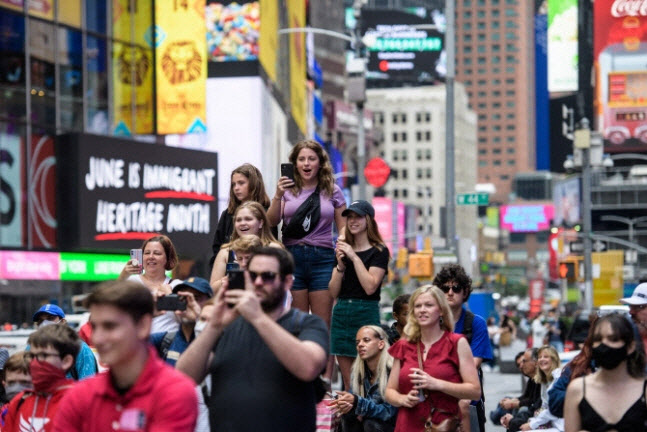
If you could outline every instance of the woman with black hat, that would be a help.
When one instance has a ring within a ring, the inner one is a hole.
[[[337,264],[333,271],[329,286],[330,293],[337,301],[333,311],[331,327],[331,353],[336,356],[344,382],[344,388],[349,388],[351,366],[356,354],[355,336],[359,328],[365,325],[380,325],[379,304],[382,282],[388,266],[389,252],[378,230],[373,207],[366,201],[360,200],[352,203],[342,214],[346,219],[345,230],[340,234],[335,250]]]

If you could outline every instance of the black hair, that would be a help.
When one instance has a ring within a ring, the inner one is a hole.
[[[457,264],[449,264],[444,266],[435,277],[432,284],[442,289],[443,285],[449,282],[454,281],[462,288],[465,295],[463,302],[467,301],[472,291],[472,281],[465,271],[463,267]]]
[[[253,251],[249,259],[247,266],[249,268],[251,263],[256,256],[270,256],[276,258],[279,263],[279,274],[281,279],[284,280],[287,275],[293,274],[294,270],[294,261],[291,253],[281,248],[267,246],[257,248]]]
[[[398,315],[401,313],[403,306],[408,305],[410,297],[410,294],[403,294],[396,297],[396,298],[393,303],[393,313],[397,314]]]

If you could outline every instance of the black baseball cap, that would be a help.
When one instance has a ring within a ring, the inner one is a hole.
[[[349,207],[342,212],[342,216],[346,217],[351,211],[361,216],[368,215],[372,218],[375,216],[375,211],[372,205],[368,202],[364,200],[358,200],[352,202]]]

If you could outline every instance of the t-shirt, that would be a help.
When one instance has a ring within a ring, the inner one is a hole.
[[[212,379],[212,387],[209,405],[211,428],[220,432],[293,431],[315,431],[316,405],[314,386],[312,382],[305,382],[292,375],[279,361],[265,343],[253,326],[243,318],[239,317],[225,329],[214,349],[214,357],[209,369]],[[326,324],[317,316],[292,310],[277,320],[279,325],[294,334],[301,340],[308,340],[320,344],[328,354],[329,337]]]
[[[375,300],[379,301],[381,292],[381,281],[379,287],[372,295],[368,295],[362,287],[358,277],[353,263],[346,259],[346,268],[343,276],[340,292],[338,297],[345,299],[353,298],[354,299]],[[374,246],[364,251],[356,252],[356,253],[366,268],[376,267],[387,270],[390,255],[387,247],[383,245],[381,250]]]
[[[155,316],[152,321],[151,333],[177,331],[179,328],[179,323],[177,318],[173,311],[166,311],[165,313]],[[145,286],[140,274],[129,275],[128,280],[137,282]],[[169,284],[173,287],[183,282],[177,279],[173,280],[167,276],[163,284]]]
[[[472,325],[472,336],[470,346],[473,356],[481,358],[484,360],[491,360],[493,356],[492,348],[489,339],[486,321],[481,316],[474,314]],[[465,317],[466,312],[464,306],[461,310],[461,315],[454,329],[454,333],[463,334]]]
[[[175,368],[176,363],[180,356],[186,349],[189,345],[191,341],[196,338],[193,334],[190,341],[186,340],[185,336],[181,329],[176,332],[167,349],[166,357],[162,358],[166,363]],[[169,332],[152,333],[149,338],[151,342],[159,352],[164,339]]]
[[[300,239],[295,239],[283,238],[283,243],[287,246],[303,243],[308,245],[329,248],[333,248],[332,229],[332,224],[334,221],[335,209],[345,205],[345,199],[339,186],[335,183],[332,197],[328,197],[325,193],[320,191],[320,220],[314,230],[307,235]],[[293,216],[301,205],[314,191],[316,187],[308,189],[302,189],[298,196],[293,195],[289,189],[283,196],[284,205],[283,216],[283,223],[288,224]]]

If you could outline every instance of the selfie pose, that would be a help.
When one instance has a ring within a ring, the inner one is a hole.
[[[180,280],[172,280],[166,275],[166,271],[172,271],[178,264],[178,257],[174,246],[169,237],[162,235],[157,235],[145,241],[142,246],[142,262],[138,262],[134,259],[129,260],[117,280],[127,280],[137,282],[147,287],[155,299],[171,294],[173,287],[180,283]],[[179,322],[173,311],[155,310],[151,332],[158,332],[177,331],[179,327]]]
[[[268,213],[268,218],[273,227],[283,221],[282,234],[282,242],[294,257],[295,265],[294,282],[292,286],[293,306],[305,312],[312,312],[322,318],[329,326],[332,303],[332,299],[328,292],[328,285],[331,270],[335,264],[332,229],[333,222],[338,231],[344,226],[342,213],[345,208],[345,199],[339,186],[335,184],[331,165],[327,154],[318,142],[305,140],[297,143],[290,153],[289,160],[294,166],[294,178],[280,177]]]
[[[382,282],[388,267],[389,252],[378,230],[374,208],[366,201],[360,200],[352,203],[342,214],[346,219],[346,225],[338,240],[335,251],[337,263],[329,282],[329,290],[332,297],[337,299],[333,312],[331,327],[331,353],[336,356],[342,375],[345,388],[349,388],[351,367],[356,354],[355,337],[358,329],[364,325],[380,325],[379,306]]]

